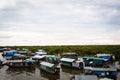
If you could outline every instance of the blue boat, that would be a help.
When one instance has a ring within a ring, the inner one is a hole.
[[[18,51],[14,50],[10,50],[12,51],[4,51],[2,55],[5,56],[14,56],[15,54],[19,54]]]
[[[115,56],[114,56],[111,54],[96,54],[96,56],[100,58],[107,59],[110,61],[115,60]]]
[[[84,70],[85,74],[90,74],[104,77],[115,78],[117,77],[117,69],[115,68],[100,68],[88,67],[84,67]]]

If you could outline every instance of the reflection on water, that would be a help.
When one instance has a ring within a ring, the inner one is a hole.
[[[60,79],[60,75],[56,75],[47,73],[45,71],[41,70],[40,71],[40,76],[41,76],[49,80],[59,80]]]
[[[6,66],[2,66],[4,67],[1,67],[0,72],[0,80],[69,80],[71,76],[76,75],[83,74],[82,71],[82,70],[67,68],[69,67],[62,67],[61,70],[60,75],[53,75],[40,70],[38,67],[32,68],[10,68]],[[118,73],[118,77],[117,80],[120,80],[120,73]]]
[[[83,70],[75,69],[76,68],[72,69],[68,67],[63,66],[61,67],[62,71],[62,72],[67,73],[73,75],[83,74]]]
[[[35,68],[33,67],[29,68],[9,68],[6,70],[7,74],[10,74],[17,73],[21,74],[25,72],[31,73],[35,73]]]

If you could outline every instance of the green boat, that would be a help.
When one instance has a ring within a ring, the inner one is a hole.
[[[85,62],[85,66],[106,66],[108,64],[108,60],[106,59],[93,57],[83,57],[83,61]]]
[[[53,74],[59,74],[60,72],[60,67],[55,65],[55,64],[50,63],[48,62],[44,62],[44,61],[40,63],[40,69],[45,71],[46,72]]]
[[[84,66],[84,62],[82,60],[78,60],[69,58],[62,58],[61,60],[60,58],[61,64],[61,65],[73,68],[83,69],[85,65]]]

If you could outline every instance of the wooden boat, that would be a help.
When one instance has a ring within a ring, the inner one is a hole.
[[[28,67],[34,67],[34,61],[30,60],[29,61],[27,60],[7,60],[7,61],[6,65],[13,68],[14,67],[15,68]]]
[[[60,72],[60,67],[59,67],[54,64],[47,62],[41,62],[40,65],[40,69],[52,74],[59,74]]]
[[[104,77],[116,78],[117,76],[117,69],[115,68],[98,68],[88,67],[84,67],[84,70],[85,74],[90,74]]]
[[[85,66],[96,66],[100,67],[108,65],[108,60],[106,59],[93,57],[83,57],[83,61],[85,62]]]
[[[95,75],[76,75],[70,78],[72,79],[69,80],[99,80],[97,76]]]
[[[83,69],[85,65],[83,61],[81,60],[83,59],[79,60],[67,58],[63,58],[61,59],[60,59],[62,67],[63,66],[65,66],[73,68]]]

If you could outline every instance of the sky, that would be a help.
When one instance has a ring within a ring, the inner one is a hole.
[[[27,46],[34,45],[120,45],[120,0],[0,0],[0,46],[20,46],[29,45]]]

